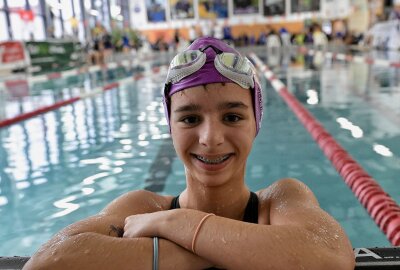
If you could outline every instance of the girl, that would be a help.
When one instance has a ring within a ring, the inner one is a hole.
[[[163,196],[145,191],[132,191],[114,200],[99,214],[65,228],[39,250],[26,265],[25,269],[152,269],[204,269],[209,268],[238,269],[354,269],[355,261],[350,243],[342,228],[335,220],[320,208],[312,192],[300,181],[292,179],[283,179],[262,190],[254,193],[249,190],[244,181],[246,162],[254,140],[260,128],[262,113],[262,99],[261,90],[251,63],[234,49],[217,39],[207,37],[198,39],[185,51],[179,54],[172,60],[164,90],[164,105],[175,149],[185,166],[187,188],[177,197]],[[122,237],[118,237],[118,226]]]

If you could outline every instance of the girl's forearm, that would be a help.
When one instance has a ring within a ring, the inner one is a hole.
[[[194,245],[196,254],[225,269],[280,269],[298,269],[300,261],[306,269],[351,269],[352,265],[347,263],[340,254],[341,248],[339,242],[328,238],[325,239],[302,227],[293,225],[282,226],[253,224],[237,221],[216,216],[209,216],[202,224],[201,222],[208,213],[192,210],[183,209],[169,216],[160,230],[160,235],[176,243],[190,251]],[[197,237],[194,237],[197,229]],[[329,239],[330,245],[326,243]]]
[[[88,269],[152,269],[153,259],[153,242],[152,238],[119,238],[106,236],[95,233],[82,233],[49,244],[35,253],[25,266],[24,269]],[[164,239],[159,239],[159,269],[202,269],[213,266],[210,263],[186,250],[172,242]]]

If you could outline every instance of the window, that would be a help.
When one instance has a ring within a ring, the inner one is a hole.
[[[44,25],[43,17],[41,16],[35,16],[34,22],[31,22],[31,24],[33,24],[34,29],[33,34],[34,40],[45,40],[45,36]]]
[[[29,0],[29,3],[30,7],[34,12],[35,17],[38,16],[44,15],[42,13],[41,7],[39,1],[40,0]]]
[[[11,8],[24,8],[26,7],[26,3],[25,0],[14,0],[6,2],[8,3],[8,7]]]
[[[0,30],[0,41],[5,41],[10,39],[9,34],[6,28],[7,28],[6,25],[7,27],[5,12],[1,11],[0,12],[0,26],[1,24],[4,28]]]
[[[21,20],[20,16],[17,12],[14,12],[10,13],[10,21],[12,33],[15,40],[25,40],[29,38],[24,38],[27,36],[29,37],[29,34],[27,35],[27,28],[25,27],[25,23]]]

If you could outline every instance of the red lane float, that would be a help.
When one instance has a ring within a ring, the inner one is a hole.
[[[23,121],[28,119],[48,112],[73,103],[86,97],[89,96],[89,95],[85,96],[81,96],[70,98],[70,99],[57,102],[49,106],[45,106],[32,111],[31,112],[23,113],[15,117],[3,120],[0,121],[0,128],[8,126],[14,124],[18,122]],[[120,85],[117,83],[112,83],[108,85],[107,85],[102,88],[102,91],[106,91],[113,88],[116,88]]]
[[[55,73],[51,73],[47,75],[47,78],[50,79],[55,79],[63,77],[61,76],[63,75],[59,72]]]
[[[21,114],[15,117],[3,120],[0,121],[0,128],[5,127],[38,115],[57,109],[61,107],[75,102],[82,99],[93,96],[102,92],[108,91],[112,89],[118,88],[122,82],[126,82],[127,77],[120,80],[106,85],[98,88],[89,93],[85,93],[80,96],[76,97],[63,101],[57,102],[49,106],[42,107],[31,112]],[[167,67],[164,65],[160,65],[162,66],[157,66],[152,68],[151,70],[153,74],[160,72],[161,68]],[[132,81],[133,80],[138,80],[144,77],[144,75],[142,72],[130,77]],[[63,75],[60,73],[52,73],[47,75],[48,78],[58,78]],[[19,81],[13,83],[21,83]],[[107,67],[105,64],[104,66],[106,69]],[[81,71],[84,69],[78,69]]]
[[[352,191],[366,209],[375,222],[386,235],[390,242],[395,246],[400,246],[400,207],[380,186],[351,156],[325,129],[322,124],[315,119],[307,109],[289,92],[284,84],[278,79],[276,79],[271,70],[269,70],[255,54],[251,54],[251,57],[257,66],[294,113],[322,150],[324,154],[330,161]],[[372,59],[365,59],[372,64]]]
[[[49,106],[46,106],[38,109],[31,112],[21,114],[15,117],[7,119],[0,121],[0,128],[3,127],[8,126],[27,119],[56,109],[66,105],[77,101],[80,100],[80,97],[76,97],[63,101],[57,102]]]

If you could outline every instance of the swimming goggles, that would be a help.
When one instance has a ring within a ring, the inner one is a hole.
[[[167,74],[166,84],[173,84],[177,83],[184,78],[192,74],[201,69],[206,62],[207,58],[205,51],[209,48],[213,49],[216,54],[214,61],[214,65],[220,74],[231,80],[246,89],[254,89],[255,85],[254,67],[250,61],[245,57],[238,54],[223,51],[211,45],[207,45],[206,47],[196,50],[187,50],[176,55],[173,59],[170,64],[168,75]]]

